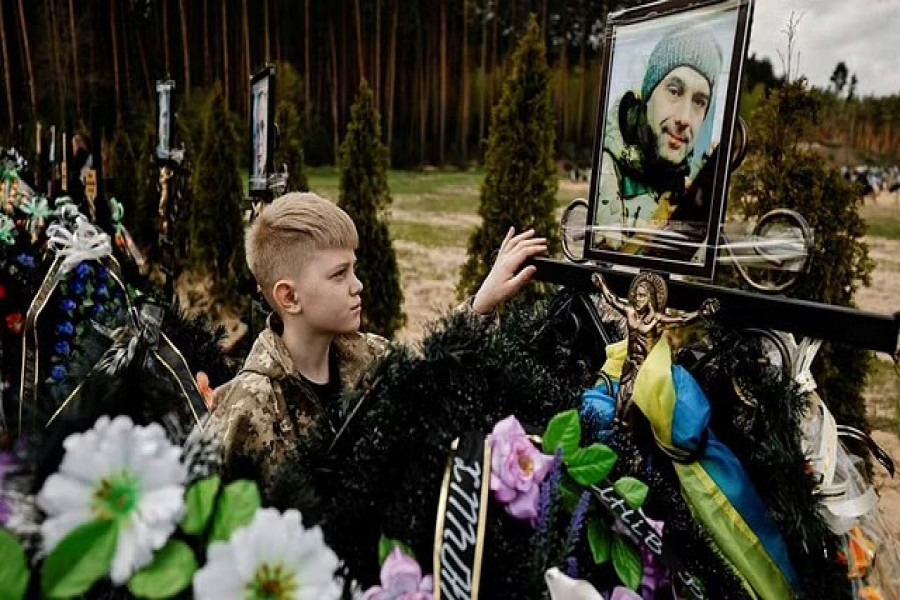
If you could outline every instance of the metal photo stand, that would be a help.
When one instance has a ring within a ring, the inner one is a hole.
[[[173,95],[175,84],[173,80],[167,79],[162,81],[157,81],[158,103],[158,144],[153,158],[159,172],[158,183],[160,198],[158,206],[159,229],[158,242],[160,257],[160,267],[165,277],[164,292],[174,305],[178,304],[175,284],[180,274],[174,231],[184,201],[183,197],[191,169],[185,160],[185,151],[183,146],[177,149],[172,146],[175,137],[172,117]]]

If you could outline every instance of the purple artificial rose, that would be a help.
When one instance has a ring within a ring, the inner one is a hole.
[[[528,520],[533,526],[538,516],[539,496],[540,483],[545,479],[554,458],[541,453],[530,441],[521,425],[513,415],[497,423],[492,433],[492,450],[490,486],[496,500],[505,505],[506,512],[519,519]]]
[[[433,579],[430,575],[423,577],[421,569],[416,560],[402,553],[400,549],[395,547],[383,564],[380,575],[381,585],[370,588],[363,594],[362,600],[433,600]]]
[[[640,596],[636,593],[634,597],[649,600],[657,597],[657,590],[670,585],[668,570],[662,562],[660,558],[642,543],[639,548],[643,565],[643,575],[640,585]],[[662,539],[663,535],[664,522],[655,520],[645,516],[646,521],[651,524],[657,535]],[[613,530],[624,535],[629,535],[629,531],[618,519],[613,526]]]
[[[641,596],[632,590],[626,587],[620,586],[616,586],[613,590],[609,598],[611,600],[641,600]]]

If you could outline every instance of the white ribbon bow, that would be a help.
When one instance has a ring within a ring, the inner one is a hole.
[[[101,259],[109,256],[112,252],[110,236],[89,222],[84,216],[80,216],[70,229],[59,223],[50,224],[47,231],[50,247],[58,256],[64,258],[60,267],[60,276],[68,272],[83,261]]]

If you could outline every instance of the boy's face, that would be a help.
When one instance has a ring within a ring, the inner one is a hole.
[[[356,257],[354,250],[343,248],[315,250],[302,268],[302,275],[296,279],[298,297],[301,309],[300,315],[311,329],[321,333],[337,335],[357,332],[360,326],[362,284],[355,274]]]

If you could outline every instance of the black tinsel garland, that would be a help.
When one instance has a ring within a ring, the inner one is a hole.
[[[716,549],[716,545],[704,526],[694,518],[681,493],[678,477],[669,459],[650,446],[637,446],[632,433],[616,429],[608,436],[587,438],[588,442],[603,441],[620,456],[611,477],[632,476],[646,483],[650,489],[643,510],[651,518],[664,521],[664,543],[672,548],[683,563],[687,571],[701,580],[710,597],[720,600],[742,600],[751,598],[730,564]],[[595,436],[601,429],[588,415],[585,430]],[[638,419],[635,427],[650,426]]]
[[[379,568],[376,549],[382,535],[408,543],[427,570],[432,552],[436,508],[450,443],[467,430],[488,434],[498,421],[512,414],[538,434],[554,414],[578,405],[581,392],[591,381],[585,361],[559,344],[545,310],[522,310],[512,307],[497,328],[465,315],[455,315],[423,341],[421,355],[404,348],[394,348],[370,373],[364,386],[345,397],[351,407],[359,400],[363,404],[329,453],[333,435],[329,427],[320,428],[300,443],[279,477],[270,499],[277,507],[299,507],[307,521],[321,524],[327,542],[344,562],[348,574],[365,586],[378,582]],[[530,576],[526,554],[534,530],[506,516],[502,508],[492,504],[488,516],[488,548],[483,561],[482,597],[490,598],[539,598],[546,592],[543,583]]]
[[[849,599],[851,595],[846,569],[838,560],[838,541],[820,515],[814,493],[815,481],[801,447],[801,422],[806,405],[805,397],[796,384],[780,371],[766,364],[759,343],[750,337],[714,328],[710,333],[714,354],[705,367],[694,374],[714,405],[714,432],[738,457],[782,533],[792,562],[799,575],[804,597],[819,600]],[[736,381],[743,398],[734,390]]]

